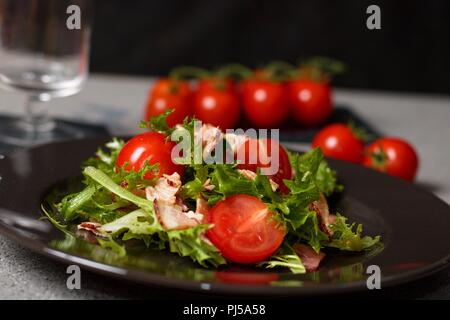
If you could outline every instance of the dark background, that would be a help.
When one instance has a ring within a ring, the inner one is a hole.
[[[339,86],[394,90],[450,93],[450,1],[422,1],[309,0],[286,0],[268,1],[246,0],[191,0],[185,1],[141,0],[95,0],[95,19],[92,45],[91,70],[99,72],[124,73],[146,75],[164,75],[172,67],[182,65],[193,65],[210,68],[224,63],[237,62],[250,66],[257,66],[279,58],[293,63],[300,57],[323,55],[340,59],[348,65],[348,72],[336,79],[335,84]],[[367,30],[366,25],[366,9],[371,3],[381,6],[381,30]]]

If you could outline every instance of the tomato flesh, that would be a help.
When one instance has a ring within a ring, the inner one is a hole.
[[[240,194],[228,197],[224,200],[220,201],[210,210],[209,217],[209,222],[214,225],[207,233],[208,238],[220,251],[224,257],[233,262],[240,263],[256,263],[262,261],[272,255],[279,247],[284,240],[285,232],[285,228],[278,222],[274,220],[274,214],[268,210],[267,205],[257,198],[252,196]]]
[[[151,165],[159,162],[159,164],[157,172],[146,172],[144,179],[150,179],[161,176],[164,174],[171,174],[175,172],[183,176],[184,171],[184,167],[173,162],[171,158],[171,153],[175,143],[171,141],[167,141],[166,136],[160,133],[154,132],[149,132],[137,135],[128,141],[124,146],[117,157],[116,164],[117,167],[122,167],[126,165],[125,170],[129,171],[130,170],[139,171],[144,165],[146,161]]]

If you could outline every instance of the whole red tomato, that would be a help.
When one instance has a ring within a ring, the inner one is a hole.
[[[398,177],[408,181],[413,181],[417,171],[419,162],[417,154],[413,147],[407,142],[398,138],[387,137],[375,141],[366,148],[363,164],[368,167],[373,168],[379,171],[388,173],[390,175]]]
[[[156,81],[149,93],[149,96],[145,111],[145,117],[148,121],[151,117],[160,115],[171,109],[175,110],[167,117],[167,122],[169,126],[174,126],[175,124],[182,123],[185,117],[192,115],[191,105],[192,103],[192,92],[189,83],[185,81],[177,81],[166,78],[163,78]]]
[[[216,77],[210,77],[208,78],[204,78],[198,81],[197,86],[197,91],[208,90],[212,89],[214,90],[218,90],[228,92],[234,92],[235,90],[235,86],[234,82],[230,79],[224,79]]]
[[[232,82],[228,81],[217,82],[217,80],[209,79],[211,80],[201,80],[198,85],[197,91],[194,97],[194,113],[196,117],[204,123],[208,123],[212,125],[220,127],[222,129],[230,129],[235,127],[239,121],[240,113],[239,100],[233,88]]]
[[[273,157],[272,150],[272,143],[275,148],[278,148],[278,171],[269,177],[280,186],[280,192],[287,193],[289,190],[282,180],[287,179],[292,179],[292,169],[287,152],[283,147],[273,140],[269,139],[261,139],[259,140],[248,140],[242,144],[237,152],[236,159],[239,163],[237,167],[239,169],[244,169],[256,172],[258,168],[268,168],[273,164],[266,159],[261,159],[261,157],[265,157],[266,154],[269,157]],[[250,163],[251,155],[255,155],[255,163]],[[256,146],[256,150],[251,150],[252,146]]]
[[[325,122],[332,113],[332,103],[330,86],[325,82],[320,82],[309,80],[294,80],[289,82],[288,87],[288,95],[293,114],[297,122],[306,126],[310,127],[319,125]]]
[[[320,147],[324,154],[326,156],[355,163],[360,163],[363,159],[364,145],[363,141],[356,136],[356,135],[348,125],[340,124],[332,124],[327,126],[318,132],[314,138],[312,144],[312,148]]]
[[[184,167],[173,162],[171,156],[172,149],[176,144],[173,142],[167,140],[165,135],[155,132],[149,132],[137,135],[127,142],[119,153],[116,162],[116,167],[122,167],[126,165],[125,170],[132,170],[139,171],[147,161],[150,165],[158,163],[159,164],[157,172],[147,172],[144,179],[151,179],[156,177],[160,177],[164,174],[171,174],[176,172],[183,176],[184,172]]]
[[[284,83],[271,81],[262,79],[254,79],[252,80],[246,80],[242,82],[242,100],[243,106],[246,116],[250,123],[258,127],[270,128],[279,127],[288,115],[289,111],[288,101],[286,93],[286,87]]]

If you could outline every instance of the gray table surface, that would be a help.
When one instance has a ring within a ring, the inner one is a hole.
[[[434,193],[450,204],[450,96],[361,90],[337,89],[335,93],[335,100],[337,104],[346,106],[354,111],[384,135],[405,137],[416,147],[420,156],[420,168],[416,183]],[[64,266],[32,252],[0,235],[0,299],[88,299],[103,298],[112,299],[173,297],[174,292],[160,288],[145,288],[138,285],[127,284],[83,271],[81,290],[68,290],[66,286],[67,273]],[[111,133],[119,135],[133,134],[139,131],[136,125],[141,118],[148,90],[152,82],[152,78],[129,77],[105,75],[92,75],[82,92],[75,96],[53,101],[49,104],[52,115],[61,118],[107,126]],[[372,297],[443,298],[450,299],[450,267],[438,274],[413,283],[385,290]],[[0,114],[20,114],[22,110],[22,97],[16,93],[1,91],[0,96]],[[185,294],[185,297],[195,298],[201,295]]]

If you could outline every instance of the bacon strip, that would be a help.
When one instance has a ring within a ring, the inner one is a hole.
[[[309,209],[316,212],[318,218],[319,224],[320,229],[330,237],[334,234],[333,233],[329,226],[331,224],[330,217],[329,209],[327,201],[325,197],[322,193],[320,193],[320,197],[318,201],[315,201],[310,204]]]
[[[102,236],[102,233],[97,229],[103,226],[99,223],[93,222],[81,222],[77,227],[78,230],[86,230],[91,232],[97,236]]]
[[[194,213],[191,211],[187,212],[183,212],[181,207],[179,205],[166,203],[167,202],[155,200],[154,204],[155,210],[160,221],[164,228],[168,230],[172,230],[177,229],[177,230],[184,229],[198,225],[199,221],[192,217],[191,213]]]
[[[297,243],[293,246],[293,247],[296,252],[302,261],[303,264],[308,272],[311,272],[316,271],[320,263],[323,259],[325,257],[325,253],[321,252],[319,253],[315,252],[313,248],[312,248],[308,245]]]
[[[202,223],[208,223],[208,215],[210,208],[206,200],[204,200],[202,196],[199,196],[196,201],[196,212],[197,214],[201,214],[203,216],[202,221]]]
[[[154,187],[150,186],[145,188],[146,194],[146,198],[151,201],[153,201],[156,199],[170,203],[176,203],[176,195],[179,190],[181,186],[181,182],[180,175],[176,172],[171,175],[163,175],[163,177],[159,178],[157,182]]]
[[[215,149],[217,145],[223,138],[223,134],[219,127],[216,127],[210,124],[203,124],[200,130],[194,130],[194,140],[196,144],[201,142],[203,150],[203,154],[202,155],[204,158],[209,156],[211,153],[211,151]]]
[[[203,214],[187,210],[188,208],[177,195],[181,186],[181,180],[178,173],[174,173],[171,175],[163,175],[163,177],[159,178],[154,187],[150,186],[146,188],[146,196],[148,200],[153,201],[156,213],[160,222],[164,228],[168,230],[175,229],[183,229],[196,226],[203,220]]]

